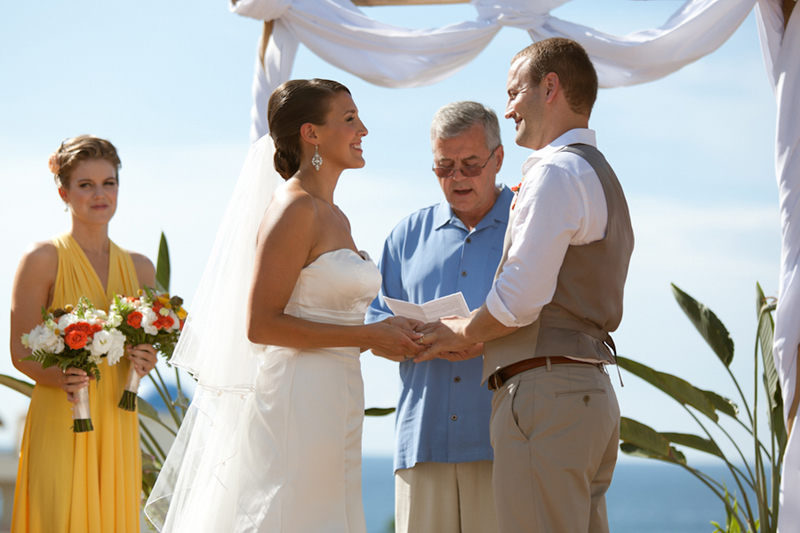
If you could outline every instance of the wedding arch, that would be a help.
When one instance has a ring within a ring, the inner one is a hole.
[[[779,292],[774,339],[774,357],[786,405],[786,424],[797,426],[798,349],[800,339],[800,135],[800,15],[791,16],[797,0],[686,0],[661,27],[639,31],[620,38],[552,16],[551,11],[570,0],[471,0],[477,18],[435,29],[413,30],[378,22],[365,15],[358,6],[468,3],[464,0],[230,0],[230,11],[265,22],[254,75],[251,137],[253,141],[267,133],[266,105],[269,94],[279,85],[290,78],[299,43],[327,62],[375,85],[397,88],[417,87],[442,81],[460,70],[482,51],[504,26],[526,30],[533,42],[552,37],[567,37],[582,44],[594,62],[602,88],[628,86],[660,79],[716,50],[732,35],[754,7],[767,74],[777,99],[777,123],[775,157],[782,237]],[[800,522],[800,441],[795,430],[787,443],[781,499],[780,526],[785,532]]]

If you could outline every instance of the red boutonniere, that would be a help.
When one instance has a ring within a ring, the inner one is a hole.
[[[515,206],[518,197],[519,191],[522,185],[522,180],[518,185],[510,187],[510,189],[515,195],[511,205],[511,209],[513,210]]]

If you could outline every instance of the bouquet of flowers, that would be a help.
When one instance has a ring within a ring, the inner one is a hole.
[[[83,370],[98,381],[101,376],[97,365],[106,357],[109,365],[115,365],[123,355],[125,338],[123,334],[117,330],[114,317],[109,317],[104,311],[95,309],[88,299],[82,296],[76,307],[68,305],[63,309],[49,311],[42,308],[43,323],[37,326],[29,333],[22,336],[23,345],[31,349],[33,354],[23,359],[39,362],[44,369],[55,366],[64,370],[73,367]],[[73,432],[93,431],[90,413],[88,387],[84,387],[76,393],[78,401],[73,410]]]
[[[150,344],[169,361],[173,353],[188,313],[182,307],[183,300],[179,297],[156,293],[153,289],[145,286],[143,290],[139,290],[139,298],[116,296],[111,308],[111,313],[120,317],[119,329],[126,338],[126,343],[130,345]],[[129,411],[135,411],[140,377],[131,365],[119,408]]]

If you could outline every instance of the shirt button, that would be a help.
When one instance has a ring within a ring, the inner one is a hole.
[[[462,271],[461,273],[462,277],[466,277],[467,275],[467,271]]]
[[[458,415],[452,415],[451,418],[451,420],[456,421],[458,417],[456,416]]]
[[[454,379],[455,384],[456,383],[459,383],[461,380],[462,379],[458,376],[457,375]]]
[[[471,239],[471,237],[467,237],[466,239],[466,243],[468,243],[468,244],[472,242]]]

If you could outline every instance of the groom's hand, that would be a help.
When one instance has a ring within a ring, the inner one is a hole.
[[[420,362],[430,360],[448,352],[455,353],[461,352],[470,353],[466,351],[474,347],[475,343],[468,340],[465,333],[466,326],[470,323],[470,318],[452,317],[442,318],[439,322],[426,324],[419,332],[423,334],[420,340],[428,348],[416,357],[413,361]]]

